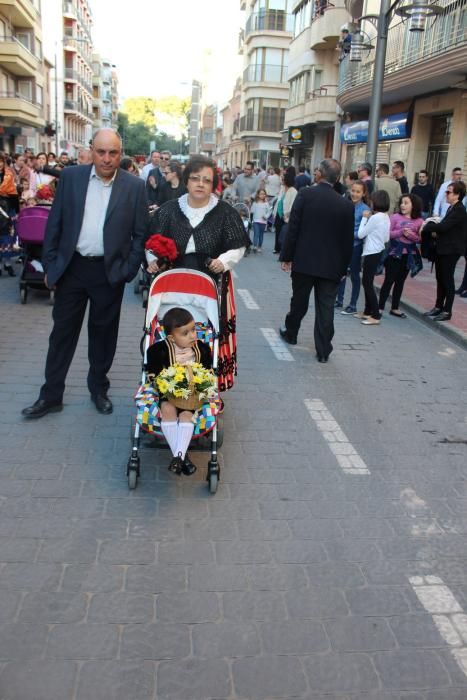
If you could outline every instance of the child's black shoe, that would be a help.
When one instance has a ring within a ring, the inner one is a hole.
[[[168,467],[168,471],[177,475],[179,475],[182,473],[182,469],[183,463],[181,459],[181,456],[175,456],[177,457],[173,457]]]
[[[186,454],[185,458],[182,463],[182,467],[181,468],[184,475],[190,476],[194,474],[197,470],[197,469],[196,465],[191,462],[190,458]]]

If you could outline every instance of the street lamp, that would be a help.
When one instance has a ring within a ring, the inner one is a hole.
[[[398,15],[409,20],[409,31],[416,32],[421,32],[425,31],[427,19],[435,17],[442,12],[442,8],[425,0],[412,0],[412,4],[402,4],[401,0],[381,0],[379,15],[363,17],[359,20],[368,20],[374,24],[376,19],[377,35],[372,90],[370,104],[366,161],[372,165],[372,175],[374,179],[376,164],[378,140],[384,82],[384,73],[389,26],[393,12]],[[365,47],[362,33],[358,30],[352,39],[350,60],[361,61],[362,53]],[[352,50],[354,51],[352,60]]]

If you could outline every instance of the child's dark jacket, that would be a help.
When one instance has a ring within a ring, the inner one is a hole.
[[[174,362],[170,359],[175,355],[173,343],[167,340],[163,340],[152,345],[147,352],[147,360],[146,364],[147,372],[157,376],[164,369],[169,367]],[[195,348],[195,360],[200,362],[206,369],[212,369],[212,357],[211,350],[208,344],[198,340]],[[199,352],[199,360],[196,359]],[[172,353],[170,345],[172,347]]]

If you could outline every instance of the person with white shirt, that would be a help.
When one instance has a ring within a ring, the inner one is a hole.
[[[113,411],[112,403],[107,394],[110,384],[108,376],[116,350],[120,313],[125,284],[135,276],[144,258],[144,248],[147,231],[147,205],[144,182],[119,168],[122,148],[120,135],[111,128],[102,128],[94,135],[92,148],[93,164],[68,167],[63,170],[47,223],[42,258],[46,287],[55,290],[53,322],[45,368],[45,381],[36,402],[22,411],[24,418],[34,419],[62,410],[66,377],[76,349],[88,305],[90,314],[87,321],[89,369],[86,383],[98,413],[109,414]]]
[[[218,274],[230,271],[242,258],[250,241],[246,233],[240,216],[234,208],[224,201],[218,199],[214,194],[219,180],[217,169],[212,160],[204,156],[196,155],[189,160],[183,173],[183,180],[187,188],[188,192],[179,198],[167,202],[157,210],[151,221],[150,234],[160,234],[175,241],[179,254],[176,266],[198,270],[210,274],[217,279]],[[226,330],[220,344],[220,389],[232,388],[236,365],[235,334],[232,323],[235,313],[232,281],[231,276],[227,275],[223,291],[225,303],[223,305],[226,315],[223,326]],[[159,269],[156,258],[147,254],[149,273],[156,273]]]
[[[357,237],[364,240],[362,256],[363,264],[362,284],[365,297],[365,307],[363,313],[354,314],[365,325],[379,325],[381,317],[377,296],[374,287],[374,279],[378,265],[381,259],[381,255],[390,237],[390,221],[388,213],[390,206],[390,199],[388,193],[384,190],[376,190],[371,197],[371,201],[373,214],[367,211],[363,213]]]
[[[142,171],[141,169],[140,177],[146,182],[150,172],[155,168],[159,167],[160,159],[160,152],[156,150],[153,150],[150,155],[150,158],[147,164],[143,166]]]
[[[448,185],[452,182],[457,182],[462,181],[463,172],[461,167],[454,167],[452,170],[450,179],[441,184],[441,185],[435,200],[432,216],[443,218],[446,214],[449,207],[446,197],[446,192]]]

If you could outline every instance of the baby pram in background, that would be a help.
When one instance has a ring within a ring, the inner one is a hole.
[[[144,330],[141,346],[143,361],[141,384],[134,398],[138,408],[134,432],[132,432],[132,450],[127,466],[128,485],[130,489],[135,489],[140,472],[139,442],[141,432],[153,435],[156,447],[167,447],[160,426],[159,398],[152,384],[147,380],[145,360],[148,348],[154,343],[163,340],[165,336],[160,320],[170,308],[179,307],[187,309],[192,315],[196,323],[198,338],[210,344],[213,360],[213,368],[215,372],[218,365],[219,333],[219,300],[220,292],[211,276],[199,271],[181,268],[176,268],[157,275],[150,287]],[[198,449],[209,449],[211,454],[208,464],[207,479],[211,493],[216,493],[220,474],[217,450],[223,444],[223,416],[219,413],[220,399],[204,403],[197,416],[190,451],[198,444]]]
[[[23,250],[23,267],[19,282],[21,304],[27,304],[28,289],[47,290],[44,279],[44,270],[41,261],[45,230],[50,208],[41,206],[23,208],[17,216],[16,227],[20,244]],[[49,289],[49,300],[52,305],[54,301],[54,291]]]

